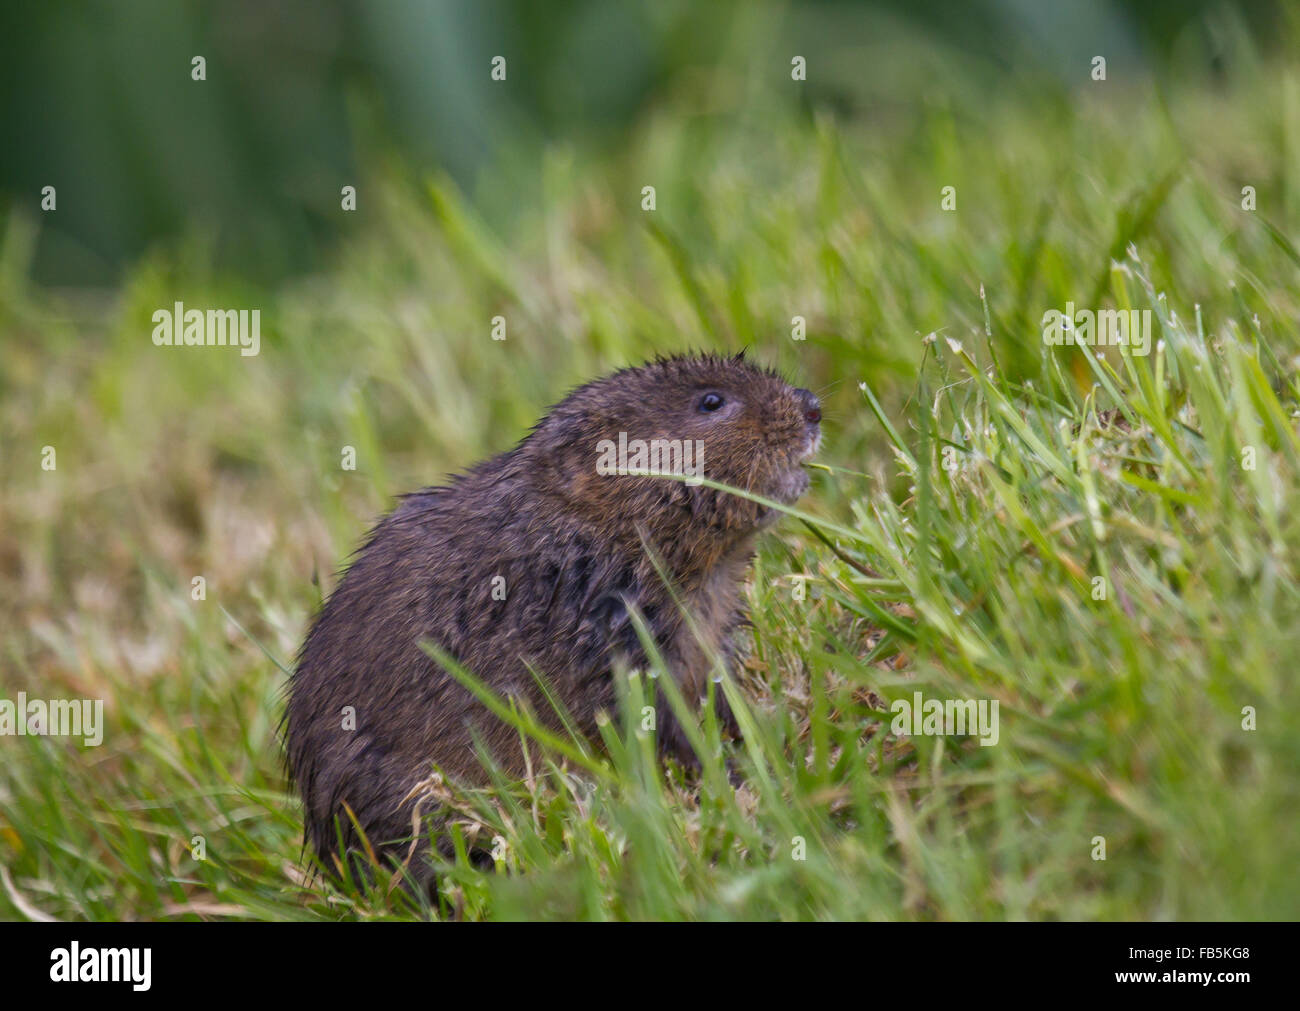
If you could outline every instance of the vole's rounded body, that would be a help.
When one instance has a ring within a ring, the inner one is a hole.
[[[445,775],[473,784],[484,776],[473,742],[476,732],[506,769],[522,771],[518,734],[500,721],[419,647],[425,639],[442,647],[497,694],[521,697],[543,719],[554,715],[528,667],[543,673],[582,732],[593,734],[597,712],[615,708],[613,665],[643,666],[645,658],[628,611],[630,604],[643,614],[671,672],[688,699],[704,697],[712,650],[730,662],[740,621],[742,585],[756,536],[777,514],[751,501],[692,482],[608,471],[611,447],[690,440],[683,471],[739,488],[789,503],[808,486],[801,464],[818,446],[820,412],[815,397],[738,358],[702,356],[667,359],[615,373],[579,388],[552,410],[518,446],[439,486],[409,495],[376,527],[317,618],[303,646],[291,683],[285,722],[289,769],[304,799],[307,839],[324,861],[358,844],[349,809],[375,849],[412,837],[412,788],[439,766]],[[689,760],[688,746],[665,705],[657,719],[661,748]],[[690,632],[674,592],[692,616],[697,632]],[[345,729],[345,712],[355,713],[355,729]],[[655,563],[672,579],[670,591]],[[407,855],[406,843],[389,851]]]

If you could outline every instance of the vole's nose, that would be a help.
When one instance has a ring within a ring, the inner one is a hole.
[[[799,399],[801,404],[805,421],[810,425],[817,425],[821,419],[820,401],[810,390],[800,388],[795,391],[796,395]]]

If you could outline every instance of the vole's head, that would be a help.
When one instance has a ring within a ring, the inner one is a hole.
[[[777,517],[775,512],[735,495],[703,487],[701,477],[790,504],[808,488],[808,477],[801,464],[815,452],[820,442],[820,403],[811,392],[793,387],[774,372],[744,362],[743,353],[732,358],[711,355],[664,358],[636,368],[625,369],[581,387],[553,409],[528,440],[529,450],[548,472],[548,484],[572,504],[618,521],[625,518],[650,527],[711,526],[735,530],[753,529]],[[685,480],[636,474],[645,471],[684,474]]]

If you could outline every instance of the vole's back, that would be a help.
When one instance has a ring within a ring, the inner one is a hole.
[[[342,804],[347,803],[374,845],[411,835],[410,805],[401,803],[412,787],[438,764],[447,774],[472,782],[483,777],[473,742],[474,731],[508,770],[521,771],[518,734],[499,721],[419,647],[424,639],[443,647],[496,693],[526,699],[543,722],[558,724],[527,666],[545,673],[582,730],[592,732],[596,711],[613,707],[610,648],[620,640],[635,651],[635,637],[620,598],[634,597],[643,574],[599,546],[584,520],[551,511],[539,516],[537,495],[506,454],[445,488],[411,494],[376,529],[328,601],[306,640],[292,685],[287,715],[290,767],[305,798],[308,837],[322,856],[336,850],[338,816],[346,845],[357,841]]]

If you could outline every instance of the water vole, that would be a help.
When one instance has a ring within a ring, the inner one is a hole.
[[[325,861],[359,843],[344,804],[375,847],[411,836],[410,790],[438,765],[445,774],[471,783],[484,777],[472,743],[475,730],[506,769],[521,770],[518,734],[500,721],[418,646],[423,639],[437,643],[500,695],[520,695],[542,719],[554,715],[526,665],[544,673],[581,732],[594,734],[596,713],[616,707],[612,669],[617,659],[633,667],[646,663],[627,606],[639,608],[686,699],[705,697],[709,652],[687,627],[674,591],[689,609],[708,646],[733,661],[744,578],[757,534],[780,514],[741,497],[686,481],[616,472],[619,463],[636,470],[655,463],[635,450],[673,447],[678,456],[658,465],[790,503],[807,490],[808,478],[800,464],[818,448],[821,410],[815,395],[743,360],[707,355],[661,359],[587,383],[556,405],[518,446],[438,486],[407,495],[375,528],[317,618],[304,643],[290,686],[285,725],[289,770],[304,800],[307,840]],[[666,704],[656,714],[660,750],[690,760],[688,745]],[[675,590],[666,586],[651,553],[671,576]],[[355,728],[347,728],[345,706],[355,713]]]

